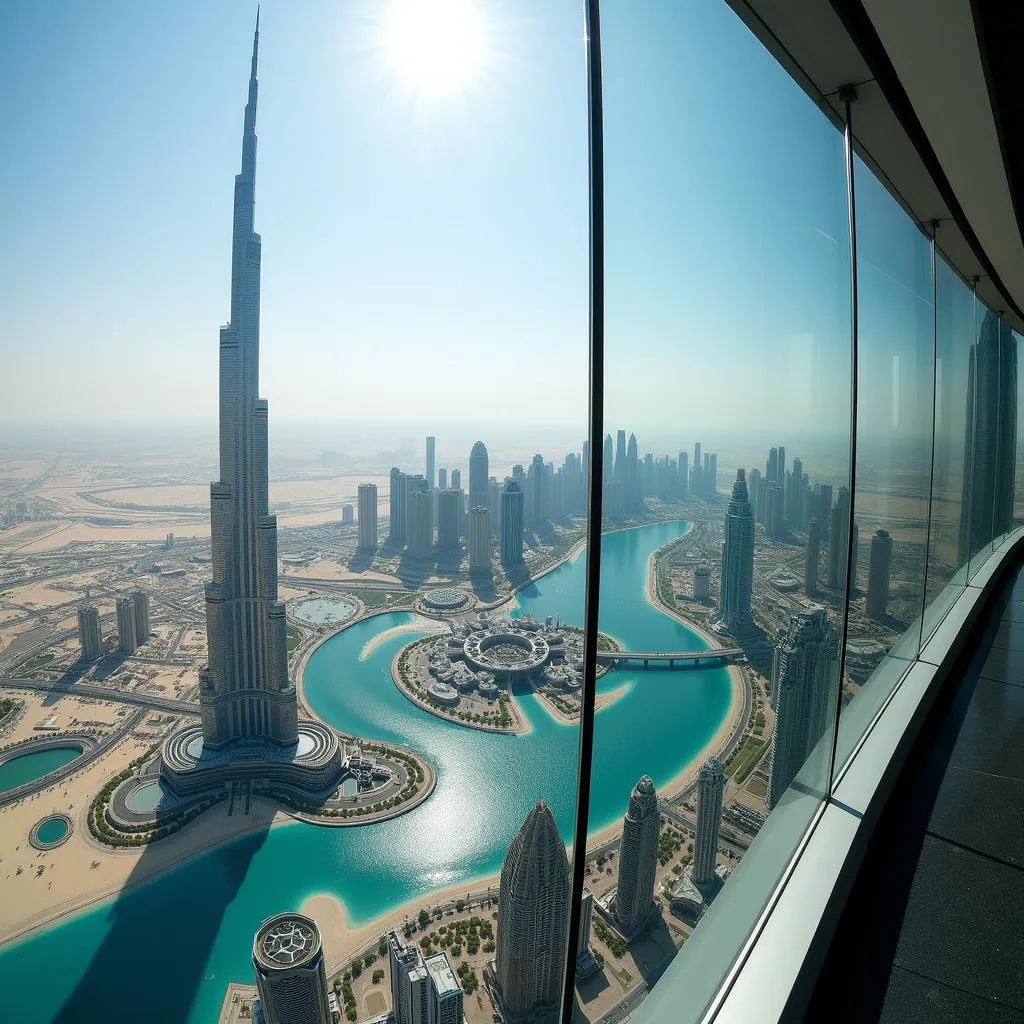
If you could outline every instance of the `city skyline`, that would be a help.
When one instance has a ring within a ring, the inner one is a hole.
[[[511,424],[524,415],[540,425],[585,424],[587,361],[586,97],[579,16],[573,5],[532,4],[513,11],[483,0],[475,7],[484,37],[482,64],[458,94],[425,102],[410,96],[383,19],[369,3],[288,8],[265,3],[262,22],[275,41],[267,66],[275,87],[261,114],[263,138],[274,140],[260,180],[264,235],[275,240],[265,297],[265,389],[282,423],[365,417],[376,410],[378,352],[388,351],[389,392],[403,411],[425,417],[446,365],[469,365],[484,345],[493,386],[464,390],[458,408],[432,410],[433,425],[477,419]],[[0,180],[27,211],[10,217],[12,303],[0,324],[29,388],[0,395],[7,416],[32,419],[164,422],[182,410],[175,396],[187,388],[190,414],[209,419],[215,408],[202,341],[205,324],[223,317],[221,256],[227,241],[215,213],[231,151],[224,143],[233,106],[241,29],[254,7],[236,2],[211,10],[188,2],[170,10],[134,10],[115,24],[95,23],[73,8],[48,25],[27,5],[15,5],[8,26],[13,58],[0,72],[1,95],[21,95],[41,47],[51,74],[30,108],[12,110],[12,150],[22,155]],[[638,183],[627,176],[625,189],[610,194],[610,228],[633,216],[637,230],[609,232],[608,415],[650,433],[666,421],[655,409],[682,386],[694,428],[712,430],[737,425],[705,383],[722,375],[716,351],[740,355],[737,337],[750,337],[729,375],[744,374],[749,397],[743,417],[773,431],[798,427],[813,415],[820,430],[840,429],[849,359],[845,320],[824,310],[839,295],[844,209],[814,180],[803,197],[787,194],[829,255],[784,238],[792,269],[804,265],[820,287],[821,299],[809,305],[743,250],[733,283],[752,299],[723,320],[702,290],[699,268],[710,247],[716,260],[734,243],[688,201],[661,213],[696,232],[694,249],[671,254]],[[191,298],[146,335],[154,352],[173,344],[180,358],[140,395],[127,368],[105,357],[123,343],[137,302],[159,303],[170,276]],[[789,115],[799,104],[780,68],[739,58],[757,43],[737,33],[727,10],[666,11],[673,39],[733,32],[737,51],[735,97],[765,89]],[[122,280],[118,302],[103,308],[77,286],[54,308],[48,280],[25,276],[31,257],[60,223],[58,262],[73,258],[82,277],[81,239],[90,239],[89,270]],[[76,209],[72,221],[40,219],[35,189],[66,164],[65,147],[86,149],[75,180],[62,180],[61,201]],[[622,117],[637,104],[645,84],[620,79],[609,100],[610,174],[629,147]],[[609,74],[620,75],[640,47],[668,45],[610,12],[609,25],[620,44],[609,52]],[[75,391],[34,385],[30,352],[67,361]],[[126,149],[113,143],[133,128],[142,110],[177,129]],[[634,298],[655,257],[687,286],[681,298],[658,275],[649,307]],[[683,191],[724,202],[733,189],[691,168]],[[800,382],[804,403],[771,403],[762,386],[768,372],[768,391],[785,381]],[[94,364],[114,365],[116,403],[98,401]],[[672,133],[655,133],[652,167],[677,163]],[[691,126],[693,145],[717,152],[715,124],[704,117]],[[649,399],[640,400],[635,368],[655,359],[668,371],[643,382]],[[39,127],[70,117],[82,127],[38,141]],[[384,247],[400,238],[404,259],[383,274]],[[134,98],[117,104],[110,86],[131,74]],[[525,390],[518,384],[524,359],[546,367]],[[643,120],[649,134],[672,112],[662,101]],[[161,238],[160,255],[138,256],[139,238]],[[103,229],[92,219],[112,211],[115,191],[122,207]],[[120,152],[117,166],[96,162],[102,147]],[[189,88],[171,88],[183,65],[191,69]],[[546,250],[543,269],[530,257],[539,239]],[[493,224],[495,247],[473,226]],[[757,150],[775,168],[786,154]],[[332,302],[338,279],[346,282],[342,304]],[[181,152],[210,154],[204,161],[182,161]],[[44,305],[52,312],[44,324],[32,312]],[[507,199],[498,210],[489,198],[499,190]],[[510,289],[529,301],[510,304],[506,300]],[[115,67],[113,82],[99,74],[99,67]],[[534,210],[559,211],[540,222]],[[406,187],[410,169],[421,187]],[[438,260],[438,238],[450,236]],[[694,46],[694,65],[707,58]],[[165,202],[148,202],[154,188]]]

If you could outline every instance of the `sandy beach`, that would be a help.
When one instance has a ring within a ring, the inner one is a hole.
[[[361,661],[365,661],[381,646],[394,637],[406,634],[427,632],[436,633],[447,633],[447,628],[437,621],[416,615],[413,622],[395,626],[378,634],[366,643],[362,649],[359,657]]]

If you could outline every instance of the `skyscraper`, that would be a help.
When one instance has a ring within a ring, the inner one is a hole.
[[[392,999],[392,1010],[396,1024],[429,1024],[429,977],[419,950],[414,946],[409,946],[398,931],[393,930],[388,933],[389,965]]]
[[[629,507],[636,507],[642,503],[642,495],[640,481],[640,475],[637,440],[634,433],[631,433],[627,444],[626,465],[626,474],[624,482],[626,490],[626,502]]]
[[[459,527],[458,519],[461,491],[447,489],[439,492],[438,497],[438,519],[437,546],[439,550],[451,550],[458,547]]]
[[[817,596],[818,590],[817,582],[820,553],[820,531],[819,522],[816,517],[811,517],[808,526],[808,538],[805,556],[804,589],[807,597],[813,599]]]
[[[626,435],[625,430],[618,430],[616,436],[616,441],[614,471],[614,479],[618,480],[625,485],[626,479]]]
[[[453,469],[451,473],[451,489],[457,490],[461,490],[461,470],[457,469]]]
[[[584,885],[582,892],[579,934],[577,946],[577,957],[582,956],[588,952],[589,948],[593,909],[593,894],[589,887]]]
[[[377,485],[372,483],[359,484],[357,492],[358,514],[358,546],[361,551],[374,551],[377,546]]]
[[[438,490],[443,490],[447,489],[447,478],[448,476],[446,468],[439,468],[437,471],[437,484]]]
[[[688,453],[680,450],[678,458],[679,494],[680,498],[686,498],[689,494],[689,472]]]
[[[694,851],[692,876],[695,884],[699,886],[714,882],[724,790],[725,778],[723,764],[715,757],[709,757],[701,767],[698,778],[697,805],[697,817],[694,838]]]
[[[603,480],[605,484],[614,479],[614,472],[613,441],[610,433],[606,435],[603,448]]]
[[[410,486],[407,496],[407,551],[410,556],[421,559],[430,557],[433,545],[432,508],[433,503],[431,492],[427,489],[425,477],[414,477],[409,480]]]
[[[481,506],[470,509],[469,516],[468,545],[469,551],[469,571],[473,573],[490,571],[490,543],[491,539],[490,520],[490,514],[488,508]]]
[[[96,661],[102,654],[102,635],[98,608],[87,602],[84,606],[78,609],[78,619],[79,639],[82,660],[89,661]]]
[[[428,487],[432,490],[435,485],[435,437],[431,436],[426,436],[425,475],[428,483]]]
[[[393,1013],[395,1024],[463,1024],[463,993],[445,952],[424,958],[417,947],[408,945],[399,931],[392,930],[387,935]]]
[[[546,802],[540,801],[532,808],[510,847],[501,870],[496,943],[496,978],[507,1017],[520,1018],[543,1007],[557,1007],[560,1001],[565,963],[570,891],[569,865],[564,844]]]
[[[406,529],[408,476],[394,466],[390,472],[389,520],[390,518],[389,532],[391,544],[397,547],[404,547],[407,538]]]
[[[544,464],[543,455],[535,454],[528,469],[527,478],[527,496],[526,521],[532,524],[539,522],[543,517],[544,487]]]
[[[468,496],[470,508],[487,505],[488,459],[487,450],[482,441],[477,441],[472,448],[469,460],[469,491]]]
[[[149,594],[140,588],[136,588],[129,595],[132,600],[135,620],[135,636],[137,646],[142,644],[150,637],[149,612]]]
[[[889,595],[890,570],[892,555],[892,538],[886,530],[879,529],[871,539],[868,584],[865,608],[866,614],[873,619],[885,619]]]
[[[462,1024],[464,1017],[464,994],[446,953],[442,951],[424,959],[424,964],[430,981],[428,1024]]]
[[[204,745],[216,748],[237,740],[262,738],[283,746],[298,742],[296,692],[287,675],[285,607],[277,592],[277,520],[268,510],[268,406],[258,393],[261,239],[253,229],[255,180],[258,28],[255,35],[243,133],[241,171],[235,178],[231,277],[230,322],[220,330],[220,418],[219,441],[220,481],[211,484],[211,535],[213,578],[205,593],[209,664],[200,670],[200,706]]]
[[[986,312],[979,331],[977,343],[971,346],[969,355],[964,466],[957,565],[963,565],[996,536],[1009,530],[1012,520],[1017,428],[1017,361],[1016,344],[1009,326],[1001,321],[990,311]]]
[[[525,505],[523,492],[514,480],[509,480],[502,495],[501,538],[501,556],[505,565],[517,565],[523,563],[523,542]]]
[[[164,739],[160,759],[162,780],[177,792],[192,792],[218,781],[273,777],[312,792],[324,792],[340,775],[342,762],[336,733],[317,722],[299,722],[295,687],[288,678],[285,606],[278,598],[277,522],[268,509],[268,403],[258,397],[260,278],[261,240],[253,229],[255,175],[258,29],[255,33],[245,115],[240,173],[235,177],[231,275],[230,322],[220,330],[219,431],[220,480],[211,484],[211,538],[213,579],[205,588],[208,664],[199,669],[199,726],[185,725]],[[264,754],[267,743],[279,748],[271,757]],[[208,757],[209,750],[222,751],[218,757]]]
[[[823,608],[817,607],[791,615],[789,626],[776,648],[772,671],[772,701],[776,714],[774,726],[767,798],[768,809],[773,808],[790,784],[825,731],[838,673],[838,633]]]
[[[655,787],[651,778],[645,774],[638,780],[631,793],[619,846],[619,871],[615,905],[616,918],[623,933],[628,936],[648,918],[654,907],[654,889],[657,864],[660,817]]]
[[[119,652],[124,655],[130,655],[134,653],[138,645],[136,630],[135,604],[130,597],[121,597],[116,600],[116,611],[119,645]]]
[[[321,936],[314,920],[298,913],[281,913],[263,922],[254,939],[252,957],[262,1011],[265,1024],[330,1024],[331,1018]]]
[[[778,483],[778,449],[775,447],[770,447],[766,467],[766,471],[765,478],[768,483]]]
[[[734,628],[749,623],[753,575],[754,527],[746,486],[744,469],[739,467],[725,518],[721,579],[721,592],[719,612],[720,621],[728,628]]]
[[[849,489],[841,485],[836,493],[836,500],[830,512],[829,562],[827,582],[830,588],[841,588],[845,586],[848,550],[850,535],[850,518],[851,510]]]

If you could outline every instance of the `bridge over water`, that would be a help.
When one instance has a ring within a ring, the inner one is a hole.
[[[683,669],[717,667],[746,659],[742,648],[721,648],[698,651],[597,651],[597,663],[611,666],[624,665],[631,663],[642,663],[645,670],[652,664],[666,664],[668,669]]]

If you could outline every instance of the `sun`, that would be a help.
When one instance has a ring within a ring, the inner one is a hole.
[[[393,73],[423,99],[441,99],[463,91],[470,85],[486,61],[488,39],[484,22],[475,0],[387,0],[382,15],[386,59]]]

